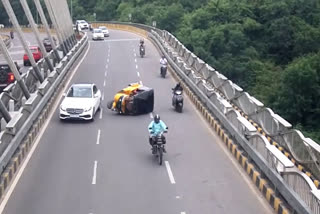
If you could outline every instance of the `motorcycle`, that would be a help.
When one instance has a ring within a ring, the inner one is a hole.
[[[165,78],[167,71],[167,66],[165,65],[161,65],[160,72],[161,76],[164,78]]]
[[[145,47],[141,45],[140,46],[140,54],[141,58],[143,58],[145,54]]]
[[[163,161],[163,154],[165,151],[165,147],[164,142],[165,136],[164,138],[163,132],[159,134],[155,137],[154,141],[155,140],[154,144],[153,145],[153,151],[156,151],[152,153],[158,158],[159,165],[162,165]],[[168,131],[164,131],[165,134]]]
[[[172,104],[173,106],[177,112],[181,113],[183,108],[183,100],[182,91],[180,90],[175,90],[173,91]]]

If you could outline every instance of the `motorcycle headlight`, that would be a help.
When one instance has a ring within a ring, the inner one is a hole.
[[[92,108],[93,107],[88,107],[84,109],[84,112],[87,112],[91,110]]]
[[[61,105],[60,108],[60,110],[65,111],[66,111],[66,108],[65,107]]]

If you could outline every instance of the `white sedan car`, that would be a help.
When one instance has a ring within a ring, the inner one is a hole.
[[[64,96],[65,97],[60,106],[60,119],[62,120],[69,119],[94,120],[94,116],[97,111],[100,110],[101,100],[101,93],[98,89],[95,84],[73,84],[68,91]]]
[[[93,32],[92,39],[95,40],[104,40],[104,35],[101,29],[94,29]]]
[[[99,26],[99,29],[101,29],[104,35],[104,37],[109,37],[109,33],[108,29],[104,26]]]

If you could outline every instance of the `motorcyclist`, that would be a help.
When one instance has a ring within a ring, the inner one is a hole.
[[[148,125],[148,130],[150,135],[149,138],[149,142],[152,147],[152,153],[154,154],[156,153],[156,149],[154,145],[154,144],[156,140],[157,135],[158,135],[166,131],[167,131],[168,128],[165,123],[161,120],[160,121],[160,117],[158,114],[154,116],[154,120],[150,122],[149,127]],[[165,138],[162,134],[162,141],[164,145],[166,142]],[[166,152],[165,148],[164,151],[165,152]]]
[[[141,37],[139,46],[144,46],[144,39],[142,38]]]
[[[175,92],[176,91],[183,91],[183,89],[179,81],[174,88],[171,89]]]
[[[183,89],[179,81],[173,89],[172,87],[173,92],[172,103],[173,107],[175,104],[177,94],[176,96],[175,92],[177,91],[179,91],[183,92]]]
[[[161,67],[167,67],[167,62],[168,64],[167,60],[163,54],[160,60],[160,63]]]
[[[140,53],[142,51],[142,47],[145,51],[144,39],[142,39],[144,38],[140,39],[139,47]]]

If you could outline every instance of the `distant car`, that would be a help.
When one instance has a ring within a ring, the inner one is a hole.
[[[95,40],[103,40],[104,39],[104,35],[101,29],[95,29],[93,30],[92,39]]]
[[[33,55],[35,61],[37,62],[44,57],[43,56],[43,55],[39,47],[37,46],[30,46],[29,48],[30,50]],[[30,61],[27,54],[25,53],[23,57],[23,64],[24,66],[31,65]]]
[[[0,63],[0,89],[1,91],[5,88],[10,84],[14,82],[15,80],[15,79],[14,75],[9,66],[7,63]],[[17,68],[17,69],[20,73],[20,68],[17,63],[16,61],[15,64]]]
[[[109,37],[109,33],[108,29],[104,26],[99,26],[99,29],[101,29],[104,35],[104,37]]]
[[[76,26],[78,26],[78,30],[82,30],[89,29],[89,24],[84,20],[77,20],[76,22]]]
[[[49,38],[47,38],[47,37],[43,39],[43,44],[46,50],[46,52],[49,52],[53,49]],[[57,45],[55,37],[53,37],[53,38],[55,45]]]
[[[0,28],[4,28],[4,25],[2,24],[0,24]]]
[[[101,100],[101,91],[97,88],[95,84],[73,84],[68,90],[63,101],[60,106],[60,120],[71,119],[90,120],[94,120],[94,116],[97,111],[100,110]]]

